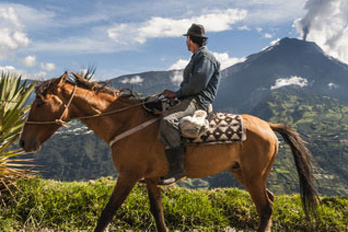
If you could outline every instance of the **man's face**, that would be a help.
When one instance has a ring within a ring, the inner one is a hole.
[[[190,38],[190,36],[187,36],[186,42],[187,46],[187,49],[190,51],[192,51],[192,42]]]

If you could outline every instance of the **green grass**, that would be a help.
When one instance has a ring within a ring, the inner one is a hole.
[[[52,229],[56,231],[92,231],[112,191],[115,181],[110,178],[102,178],[95,181],[83,182],[63,182],[39,179],[34,179],[21,182],[17,184],[21,191],[13,189],[17,202],[15,202],[5,194],[1,196],[4,203],[0,209],[0,231],[14,231],[18,230],[33,231],[43,228]],[[253,230],[257,225],[257,216],[254,205],[247,192],[232,188],[208,190],[191,190],[175,186],[162,189],[166,223],[170,230],[189,231],[196,229],[200,231],[223,231],[230,226],[240,230]],[[118,212],[110,228],[110,231],[155,231],[155,223],[150,212],[146,189],[143,185],[137,185]],[[274,206],[273,219],[273,231],[310,231],[311,226],[306,219],[300,206],[300,200],[298,195],[276,197]],[[348,199],[341,197],[322,197],[322,206],[320,212],[321,219],[314,222],[314,231],[348,231]]]

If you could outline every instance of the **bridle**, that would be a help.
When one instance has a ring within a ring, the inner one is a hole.
[[[69,108],[75,95],[77,89],[77,85],[75,84],[69,100],[67,104],[64,104],[64,109],[60,117],[57,119],[50,121],[31,121],[29,120],[25,121],[25,124],[32,125],[42,125],[55,124],[60,126],[67,127],[66,123],[71,120],[71,119],[63,120],[63,118],[66,112]],[[145,122],[131,129],[124,132],[117,136],[109,142],[110,147],[119,140],[132,134],[150,125],[160,119],[158,118],[160,117],[156,117]],[[140,103],[128,106],[122,108],[107,112],[105,112],[93,115],[76,117],[72,119],[89,119],[90,119],[98,117],[101,117],[114,114],[120,112],[145,104],[145,101]],[[157,93],[159,94],[152,95],[152,97],[157,97],[157,99],[151,100],[154,102],[158,100],[158,97],[162,95],[162,93]]]
[[[60,117],[57,119],[50,121],[28,121],[30,120],[25,121],[25,124],[34,125],[39,125],[56,124],[62,126],[67,127],[66,124],[67,121],[64,121],[63,118],[65,113],[68,109],[71,104],[74,97],[77,89],[77,85],[74,85],[74,88],[71,95],[69,100],[67,104],[64,104],[64,109]]]

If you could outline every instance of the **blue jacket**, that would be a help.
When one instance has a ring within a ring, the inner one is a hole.
[[[203,46],[193,54],[189,63],[186,67],[183,74],[183,81],[180,86],[180,89],[176,92],[176,96],[180,99],[191,98],[195,98],[198,104],[202,109],[207,110],[209,105],[212,103],[216,96],[219,85],[220,79],[220,62],[216,60],[213,54],[208,50],[206,46]]]

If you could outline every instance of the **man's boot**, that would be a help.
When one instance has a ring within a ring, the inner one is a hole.
[[[184,179],[186,176],[184,168],[185,148],[182,146],[177,148],[166,149],[165,152],[167,159],[169,163],[169,171],[167,175],[158,182],[158,185],[169,185],[173,184],[178,181]]]

